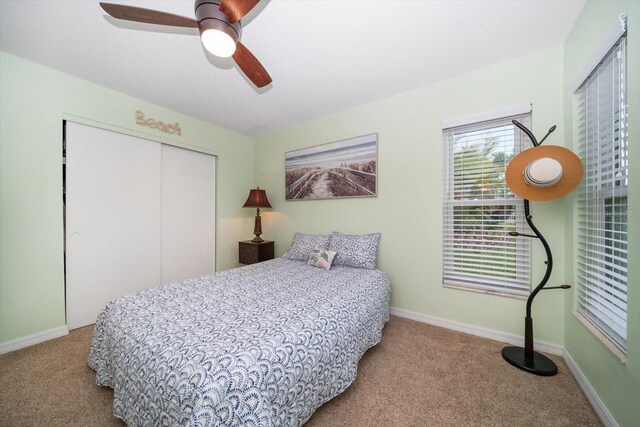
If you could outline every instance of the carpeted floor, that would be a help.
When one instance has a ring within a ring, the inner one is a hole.
[[[559,364],[559,374],[553,377],[536,377],[510,366],[501,358],[500,351],[505,344],[393,316],[385,327],[382,342],[365,354],[359,365],[358,378],[345,392],[320,408],[308,422],[309,426],[601,426],[600,421],[565,364],[560,357],[550,356]],[[73,331],[67,336],[0,356],[0,426],[94,426],[125,425],[111,415],[113,390],[95,385],[95,375],[86,362],[93,326]]]

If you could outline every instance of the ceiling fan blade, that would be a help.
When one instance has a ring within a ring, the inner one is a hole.
[[[118,19],[152,24],[182,27],[198,27],[197,21],[193,19],[181,16],[153,10],[123,5],[101,2],[100,5],[108,15]]]
[[[235,62],[248,78],[253,82],[256,87],[260,88],[266,86],[273,81],[263,66],[255,57],[242,43],[238,42],[237,45],[236,50],[232,56]]]
[[[259,3],[259,0],[222,0],[220,6],[220,11],[229,17],[232,23],[236,22],[246,15],[250,11],[251,11],[256,4]]]

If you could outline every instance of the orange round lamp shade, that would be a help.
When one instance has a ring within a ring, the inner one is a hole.
[[[582,163],[578,156],[570,150],[559,146],[548,145],[529,148],[521,152],[511,160],[506,169],[506,182],[513,193],[522,198],[533,201],[550,201],[564,197],[576,188],[582,179],[583,171]]]

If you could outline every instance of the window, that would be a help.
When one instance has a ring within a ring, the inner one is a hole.
[[[576,210],[577,222],[576,311],[608,339],[616,348],[625,353],[627,336],[627,224],[628,160],[626,81],[626,38],[622,35],[576,91],[577,113],[577,138],[579,154],[584,164],[585,176],[580,187]]]
[[[526,136],[511,123],[514,118],[529,128],[531,119],[530,106],[526,106],[526,112],[483,121],[471,120],[464,124],[453,126],[443,125],[444,163],[443,220],[443,282],[445,286],[459,287],[498,294],[519,295],[528,295],[530,288],[530,239],[508,236],[509,231],[527,232],[522,200],[511,192],[505,182],[505,169],[511,159],[530,143]]]

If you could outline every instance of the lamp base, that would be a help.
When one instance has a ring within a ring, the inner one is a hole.
[[[264,241],[261,237],[262,232],[261,223],[260,209],[258,208],[257,207],[257,212],[255,217],[254,228],[254,233],[255,237],[252,240],[253,243],[260,243]]]
[[[505,360],[512,365],[520,369],[533,374],[541,376],[552,376],[558,373],[557,365],[552,360],[540,353],[534,351],[534,357],[532,361],[528,362],[525,359],[525,348],[514,346],[510,346],[503,348],[502,355]]]

